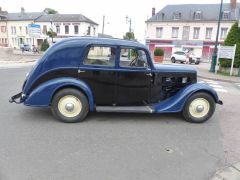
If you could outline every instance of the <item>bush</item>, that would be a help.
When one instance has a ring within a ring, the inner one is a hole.
[[[47,40],[48,39],[45,39],[42,44],[41,47],[41,51],[45,51],[49,48],[49,44]]]
[[[163,49],[159,48],[156,48],[154,51],[154,56],[164,56],[164,52]]]
[[[231,28],[227,36],[227,37],[224,42],[224,46],[234,46],[235,44],[237,45],[236,50],[234,65],[235,68],[238,68],[240,65],[240,31],[238,27],[238,22],[236,22]],[[223,67],[231,67],[231,60],[229,59],[221,59],[219,60],[220,62],[220,66]]]

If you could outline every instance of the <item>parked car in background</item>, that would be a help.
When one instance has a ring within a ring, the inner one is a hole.
[[[186,63],[188,59],[187,59],[189,55],[189,64],[193,63],[198,64],[200,63],[201,58],[195,55],[195,54],[191,52],[187,53],[189,52],[180,51],[176,51],[178,52],[174,52],[171,57],[172,64],[173,63],[179,62],[182,63]]]
[[[82,37],[80,38],[68,38],[53,45],[38,61],[26,78],[21,92],[11,97],[9,102],[22,103],[28,106],[39,107],[50,107],[54,116],[60,121],[70,123],[83,121],[89,112],[95,111],[100,112],[144,113],[182,113],[186,121],[197,123],[201,123],[208,120],[214,113],[216,104],[222,104],[215,90],[206,84],[201,83],[197,83],[197,71],[192,67],[156,64],[151,58],[150,53],[146,46],[136,42],[124,40],[89,37]]]
[[[31,49],[31,46],[28,44],[21,44],[20,49],[23,51],[29,51],[30,53]]]

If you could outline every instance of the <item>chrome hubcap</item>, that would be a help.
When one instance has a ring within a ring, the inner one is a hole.
[[[74,104],[70,103],[68,103],[65,105],[65,109],[70,112],[72,112],[74,109]]]
[[[204,110],[204,106],[203,105],[199,105],[196,107],[196,111],[199,113],[203,112]]]

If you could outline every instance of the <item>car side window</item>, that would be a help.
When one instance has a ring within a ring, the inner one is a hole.
[[[109,66],[113,67],[115,65],[116,57],[116,48],[112,47],[102,46],[93,46],[89,49],[88,53],[83,62],[83,64],[87,65],[102,66]]]
[[[148,67],[147,61],[147,57],[145,51],[141,50],[134,49],[130,48],[121,48],[120,55],[120,66],[123,67]]]

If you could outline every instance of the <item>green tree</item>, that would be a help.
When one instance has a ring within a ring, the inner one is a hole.
[[[134,33],[132,32],[127,32],[124,37],[124,39],[131,40],[136,40],[135,37]]]
[[[234,67],[239,67],[240,65],[240,29],[238,27],[238,22],[237,22],[233,24],[227,36],[227,37],[224,42],[224,46],[234,46],[235,44],[237,45],[236,50],[234,65]],[[231,65],[231,60],[227,59],[220,59],[220,63],[221,67],[230,67]]]
[[[45,39],[42,44],[41,47],[41,51],[45,51],[49,48],[49,44],[47,40],[48,39]]]
[[[47,34],[52,40],[52,44],[53,42],[53,38],[57,36],[57,33],[55,32],[50,28],[50,29],[47,33]]]
[[[51,8],[45,8],[44,11],[45,13],[50,14],[57,14],[59,12]]]

